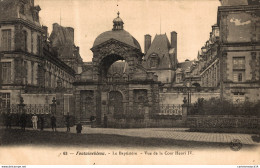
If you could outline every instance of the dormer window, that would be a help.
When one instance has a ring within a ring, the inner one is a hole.
[[[20,14],[25,14],[25,5],[23,4],[20,5],[20,11],[19,9]]]
[[[159,59],[158,55],[154,53],[154,55],[153,53],[150,57],[150,68],[157,68],[159,64]]]
[[[37,22],[39,22],[39,13],[36,11],[34,11],[33,16],[33,20]]]
[[[39,19],[39,13],[37,11],[35,14],[35,19],[38,23]]]
[[[39,11],[42,9],[38,6],[34,6],[36,7],[33,7],[33,20],[37,22],[39,22]]]

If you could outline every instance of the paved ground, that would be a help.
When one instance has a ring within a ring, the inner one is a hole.
[[[187,141],[202,142],[228,143],[235,139],[239,139],[243,144],[249,144],[260,145],[260,143],[254,142],[251,137],[255,134],[249,134],[227,133],[213,133],[191,132],[186,132],[187,128],[153,128],[131,129],[124,129],[102,128],[91,128],[88,126],[84,126],[83,129],[82,133],[85,134],[111,134],[127,136],[135,137],[148,138],[165,138],[170,139]],[[66,132],[66,128],[58,128],[57,131],[62,132]],[[75,127],[71,127],[71,133],[76,133],[76,129]],[[45,130],[49,131],[53,131],[50,129],[45,129]]]

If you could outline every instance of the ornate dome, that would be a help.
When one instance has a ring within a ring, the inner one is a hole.
[[[113,20],[113,23],[118,22],[123,22],[124,23],[122,19],[118,16],[118,17]]]
[[[131,46],[141,50],[140,44],[138,42],[131,34],[124,30],[119,30],[121,31],[108,31],[101,34],[95,39],[93,47],[94,47],[111,39],[114,39],[126,44],[130,45]]]
[[[127,44],[140,50],[141,50],[140,44],[138,42],[131,34],[123,29],[123,21],[119,16],[119,11],[118,13],[118,17],[113,20],[113,24],[114,23],[112,31],[107,31],[99,35],[95,40],[93,46],[94,47],[103,43],[111,39],[114,39],[126,44]]]

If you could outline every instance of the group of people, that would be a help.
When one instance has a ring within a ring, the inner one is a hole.
[[[37,130],[38,128],[38,122],[40,125],[40,130],[43,130],[44,128],[45,123],[45,119],[43,115],[36,116],[38,115],[34,114],[33,114],[31,118],[32,126],[33,130]],[[27,122],[27,115],[24,113],[22,113],[19,118],[19,122],[21,127],[21,129],[25,131],[26,126]],[[9,114],[6,114],[5,119],[6,128],[11,128],[12,118],[12,117],[11,113],[7,113]],[[65,123],[67,128],[67,132],[70,132],[71,122],[71,118],[69,114],[65,116]],[[53,131],[57,131],[56,118],[53,114],[50,119],[51,121],[51,126]],[[76,129],[77,133],[81,133],[81,132],[83,128],[81,123],[80,122],[76,125]],[[90,119],[91,123],[91,127],[95,127],[95,123],[96,119],[93,115]],[[106,114],[104,116],[104,127],[107,128],[108,126],[108,118]]]
[[[38,128],[38,124],[40,124],[40,130],[43,130],[44,128],[45,123],[45,119],[43,115],[39,115],[33,114],[31,118],[31,121],[33,130],[37,130]],[[23,113],[18,117],[19,123],[19,124],[21,127],[21,129],[25,131],[26,125],[27,125],[28,115],[25,114],[27,113]],[[3,121],[6,126],[6,128],[11,128],[12,124],[12,120],[15,120],[12,115],[11,113],[7,113],[4,115],[4,119]],[[57,131],[56,118],[53,114],[50,119],[51,121],[51,126],[53,131]],[[66,125],[67,129],[67,132],[70,132],[70,125],[71,127],[70,117],[68,114],[65,118]],[[78,128],[77,130],[79,130]],[[81,129],[82,131],[82,128]]]

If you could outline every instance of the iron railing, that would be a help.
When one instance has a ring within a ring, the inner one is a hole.
[[[48,105],[44,104],[27,104],[24,106],[24,110],[26,114],[51,114],[51,105],[47,104]],[[14,113],[19,113],[21,112],[19,108],[19,104],[11,104],[9,108],[2,108],[0,109],[0,113],[9,113],[7,112]]]
[[[182,105],[176,104],[160,104],[160,110],[158,114],[159,115],[182,115]]]

